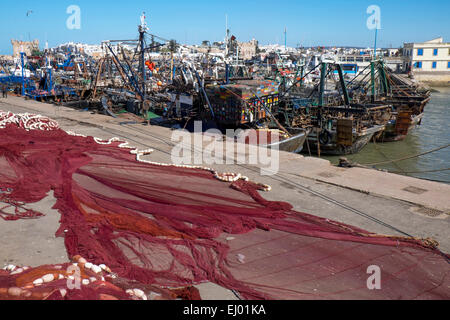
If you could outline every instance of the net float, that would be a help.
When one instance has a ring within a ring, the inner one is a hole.
[[[31,297],[32,293],[32,292],[27,290],[23,290],[21,296],[26,297],[24,298],[28,298]]]
[[[9,274],[14,275],[22,273],[24,270],[23,268],[19,268],[14,271]]]
[[[134,296],[135,295],[133,290],[129,289],[125,291],[126,293],[132,296]]]
[[[87,260],[85,258],[81,257],[78,259],[78,263],[81,264],[86,264],[87,262]]]
[[[42,275],[42,279],[44,283],[48,283],[53,281],[54,279],[55,281],[55,278],[53,274],[47,274],[43,276]]]
[[[138,289],[133,289],[134,295],[140,298],[143,298],[141,297],[145,296],[145,294],[142,290]]]
[[[74,265],[76,263],[80,265],[82,265],[88,262],[87,261],[87,260],[82,257],[78,255],[76,256],[75,256],[71,259],[74,261]]]
[[[7,266],[6,270],[9,271],[15,271],[13,270],[17,267],[16,266],[11,264]]]
[[[62,297],[64,298],[66,296],[67,292],[67,290],[65,289],[59,289],[59,291]]]
[[[109,272],[110,274],[111,270],[108,266],[104,265],[106,264],[102,264],[98,266],[105,271]]]
[[[98,273],[102,272],[102,269],[98,266],[97,265],[93,265],[91,269],[93,272]]]
[[[16,297],[20,296],[23,290],[20,288],[16,287],[12,287],[8,289],[8,295],[12,296],[16,296]]]
[[[163,296],[159,294],[154,292],[151,292],[149,296],[150,300],[160,300],[162,297]]]

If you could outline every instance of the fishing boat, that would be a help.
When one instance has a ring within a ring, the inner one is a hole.
[[[385,126],[385,128],[381,135],[380,135],[375,139],[379,142],[391,142],[404,140],[407,136],[410,131],[421,124],[424,114],[422,113],[416,115],[412,115],[411,112],[406,111],[394,112],[393,119],[388,122]]]
[[[371,76],[369,81],[360,80],[354,83],[349,89],[351,99],[360,103],[365,103],[370,102],[392,106],[393,111],[384,131],[376,138],[380,142],[384,142],[399,141],[405,139],[410,130],[421,124],[426,104],[431,100],[431,91],[425,88],[421,88],[415,83],[401,75],[394,74],[389,71],[384,64],[382,59],[371,61]]]
[[[371,127],[366,127],[358,130],[352,127],[352,131],[347,141],[343,141],[340,133],[337,129],[329,130],[325,129],[320,132],[316,132],[312,131],[308,136],[308,140],[309,150],[302,150],[305,152],[310,152],[314,154],[333,155],[345,155],[358,153],[360,151],[372,140],[372,138],[381,132],[385,129],[385,125],[375,125]]]
[[[277,110],[279,101],[278,84],[277,82],[265,80],[239,80],[228,84],[208,86],[205,91],[210,105],[212,118],[217,124],[218,128],[224,129],[229,128],[238,128],[243,129],[241,135],[237,137],[237,140],[253,145],[287,152],[300,153],[303,149],[309,129],[301,128],[287,128],[280,124],[274,115],[273,111]]]
[[[351,102],[345,82],[343,69],[341,65],[333,62],[321,62],[321,78],[316,87],[302,90],[305,94],[296,94],[282,99],[278,113],[284,123],[291,127],[310,128],[307,140],[308,149],[303,149],[303,152],[331,155],[346,155],[356,153],[365,147],[374,136],[378,137],[385,128],[386,123],[391,119],[392,106],[382,104],[360,103]],[[336,71],[339,76],[339,88],[334,86],[332,90],[327,90],[332,79],[326,79],[329,74],[333,75]]]
[[[309,106],[296,107],[293,123],[297,126],[309,129],[307,137],[307,144],[308,148],[303,148],[303,152],[321,155],[345,155],[357,153],[363,149],[374,137],[378,137],[385,129],[386,115],[389,107],[373,105],[354,105],[350,108],[347,106],[323,107],[308,105]]]

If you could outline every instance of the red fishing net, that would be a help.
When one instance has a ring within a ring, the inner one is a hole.
[[[0,299],[17,300],[121,300],[169,300],[180,299],[191,300],[200,298],[198,290],[193,287],[171,290],[155,286],[142,284],[122,278],[117,277],[107,266],[103,265],[98,266],[91,263],[79,256],[73,258],[74,263],[69,263],[58,265],[50,265],[33,268],[8,265],[4,270],[0,270]]]
[[[221,176],[208,170],[172,166],[136,161],[136,152],[131,152],[121,142],[113,140],[108,143],[91,137],[76,136],[65,132],[46,120],[30,129],[18,115],[14,117],[0,114],[0,202],[17,208],[16,215],[0,210],[0,216],[5,219],[37,218],[42,214],[26,209],[26,204],[43,200],[52,189],[57,200],[55,207],[61,214],[61,226],[56,235],[64,238],[69,257],[80,255],[95,264],[105,264],[127,285],[117,286],[123,290],[133,287],[128,283],[169,288],[178,288],[209,281],[235,291],[246,299],[450,299],[450,286],[448,257],[436,249],[433,242],[407,238],[379,236],[357,228],[295,211],[288,203],[267,201],[259,193],[263,186],[241,179],[228,179],[235,182],[218,181],[233,175]],[[106,281],[99,280],[65,298],[123,297],[118,291],[104,285],[99,292],[97,283]],[[379,266],[381,270],[381,290],[369,290],[367,286],[368,266]],[[0,298],[5,298],[4,291],[13,286],[21,287],[16,276],[0,274]],[[46,271],[29,278],[27,283],[42,275]],[[189,290],[185,290],[177,296],[189,296]],[[61,298],[56,292],[51,298]]]

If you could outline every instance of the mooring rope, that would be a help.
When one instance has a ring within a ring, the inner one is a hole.
[[[430,173],[441,172],[445,171],[449,171],[450,169],[450,168],[445,168],[441,169],[428,170],[422,171],[417,171],[403,172],[403,171],[400,173],[411,174]],[[388,172],[395,173],[399,173],[401,172],[394,171],[390,171]]]
[[[376,142],[375,136],[373,139],[373,143],[375,147],[376,150],[385,158],[390,161],[392,161],[378,146]],[[406,172],[395,162],[393,162],[393,165],[397,167],[400,171],[402,173],[406,175]]]
[[[450,144],[448,144],[443,146],[442,146],[429,151],[418,154],[411,156],[409,156],[393,160],[386,161],[374,163],[366,164],[359,164],[362,166],[374,166],[391,163],[415,158],[428,154],[433,153],[440,150],[447,148],[450,146]]]

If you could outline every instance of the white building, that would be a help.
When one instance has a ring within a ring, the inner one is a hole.
[[[405,70],[411,71],[417,80],[429,82],[450,82],[450,43],[444,43],[442,37],[431,40],[421,43],[405,43],[403,49],[403,54],[405,58]]]

